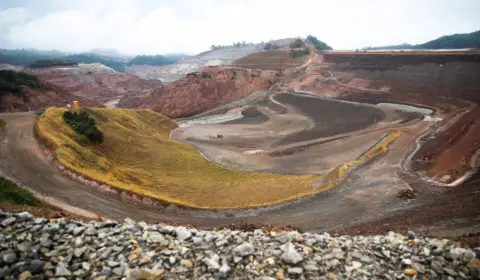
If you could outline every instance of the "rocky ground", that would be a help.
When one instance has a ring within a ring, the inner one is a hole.
[[[368,236],[347,236],[333,237],[326,233],[318,234],[291,232],[267,232],[260,230],[249,232],[230,230],[203,231],[192,228],[177,227],[161,224],[148,224],[127,219],[122,223],[108,221],[87,223],[73,220],[36,218],[26,212],[15,214],[1,212],[0,249],[0,279],[43,279],[55,277],[59,279],[105,279],[109,278],[146,279],[164,278],[169,279],[212,279],[223,278],[256,279],[405,279],[480,279],[480,248],[470,249],[456,247],[448,240],[420,237],[409,231],[406,236],[391,232],[386,235]]]

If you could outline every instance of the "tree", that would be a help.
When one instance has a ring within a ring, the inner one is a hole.
[[[315,49],[320,51],[323,50],[332,50],[332,47],[331,47],[325,43],[319,40],[314,36],[310,35],[308,35],[306,39],[307,42],[309,42],[315,46]]]

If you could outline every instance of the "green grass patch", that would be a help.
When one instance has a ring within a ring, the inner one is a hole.
[[[37,199],[29,190],[19,187],[14,183],[4,178],[0,177],[0,202],[6,202],[16,204],[33,206],[37,206],[41,204],[40,200]]]

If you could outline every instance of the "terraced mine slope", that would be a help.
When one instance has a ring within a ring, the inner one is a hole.
[[[295,57],[291,56],[287,50],[278,50],[274,51],[263,51],[250,54],[237,60],[233,61],[232,65],[236,67],[251,69],[264,69],[283,70],[289,68],[293,68],[298,67],[307,63],[311,59],[312,55],[304,55]]]

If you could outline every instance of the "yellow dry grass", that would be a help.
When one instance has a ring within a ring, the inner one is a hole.
[[[315,176],[311,175],[301,176],[258,173],[241,173],[222,168],[208,161],[189,145],[169,139],[170,131],[178,126],[166,117],[150,110],[130,110],[111,108],[98,108],[91,110],[99,128],[106,135],[103,144],[92,145],[83,137],[74,132],[63,120],[62,116],[65,109],[51,107],[38,119],[37,126],[38,135],[53,147],[61,164],[72,170],[95,180],[126,191],[172,203],[194,208],[207,209],[245,208],[271,205],[318,193],[332,188],[343,180],[347,169],[360,164],[373,157],[386,151],[388,146],[401,133],[396,131],[357,161],[340,166],[325,176]],[[317,189],[312,189],[312,179],[316,181],[323,178],[324,185]]]
[[[149,110],[129,110],[109,108],[93,109],[93,115],[99,128],[105,135],[104,143],[97,145],[90,144],[85,139],[74,132],[63,120],[62,114],[66,110],[51,107],[38,120],[37,133],[54,148],[60,155],[58,159],[61,164],[74,171],[114,187],[167,202],[195,208],[240,208],[264,206],[307,195],[312,193],[312,180],[315,176],[296,176],[272,174],[261,174],[236,172],[221,168],[205,159],[192,146],[169,139],[169,132],[178,126],[168,118]]]

